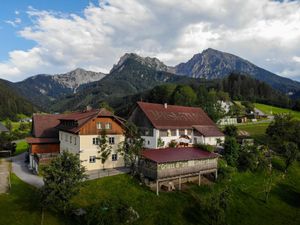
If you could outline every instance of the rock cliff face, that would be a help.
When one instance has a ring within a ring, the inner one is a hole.
[[[105,77],[105,74],[100,72],[85,71],[84,69],[78,68],[77,69],[67,73],[63,74],[58,74],[53,76],[52,78],[60,84],[67,88],[72,89],[75,93],[76,91],[76,90],[80,85],[85,84],[96,81],[98,81]]]

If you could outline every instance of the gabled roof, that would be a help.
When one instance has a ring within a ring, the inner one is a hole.
[[[172,105],[167,105],[167,107],[162,104],[149,103],[143,102],[138,102],[137,104],[147,117],[154,127],[158,129],[187,128],[191,129],[193,125],[211,126],[215,126],[215,124],[201,108],[197,107],[191,107]]]
[[[57,129],[73,133],[76,133],[80,131],[81,127],[85,125],[88,121],[97,117],[110,117],[114,119],[122,125],[124,125],[124,123],[121,118],[120,118],[116,116],[111,112],[104,108],[100,109],[73,113],[64,115],[60,120],[61,122],[63,121],[74,121],[74,122],[73,126],[66,126],[65,127],[63,123],[61,123],[57,126]]]
[[[0,132],[9,132],[9,131],[0,121]]]
[[[180,161],[199,160],[204,159],[217,158],[218,156],[217,154],[201,150],[202,149],[192,147],[188,147],[184,148],[175,148],[155,149],[144,150],[141,155],[145,158],[155,162],[158,163],[178,162]]]
[[[34,115],[33,116],[33,128],[32,132],[34,137],[39,138],[57,138],[58,136],[58,131],[56,128],[60,122],[59,118],[60,119],[63,115],[59,114],[36,114]]]
[[[225,135],[220,131],[218,127],[214,126],[194,126],[192,127],[204,136],[207,137],[220,137]]]

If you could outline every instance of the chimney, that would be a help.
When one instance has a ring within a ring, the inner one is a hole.
[[[167,103],[164,103],[164,108],[167,109]]]
[[[86,111],[91,111],[92,109],[93,108],[89,105],[86,106]]]

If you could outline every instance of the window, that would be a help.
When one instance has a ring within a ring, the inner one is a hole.
[[[150,141],[148,140],[147,144],[148,142],[148,145],[150,145]]]
[[[112,161],[117,161],[117,154],[112,154]]]
[[[185,130],[183,129],[179,129],[179,133],[180,137],[181,135],[185,135]]]
[[[97,122],[97,129],[102,129],[103,127],[101,122]]]
[[[74,145],[78,144],[77,143],[77,138],[75,136],[74,141]]]
[[[72,136],[70,136],[70,143],[72,143]]]
[[[89,159],[89,163],[96,163],[96,156],[90,156]]]
[[[168,133],[167,130],[159,130],[159,136],[162,137],[167,137]]]
[[[65,141],[67,142],[68,141],[68,137],[66,133],[65,135]]]
[[[187,135],[192,135],[192,130],[190,129],[187,130]]]
[[[99,145],[100,143],[100,139],[98,138],[93,138],[93,145]]]
[[[115,138],[113,137],[109,137],[109,144],[115,144]]]
[[[176,136],[176,130],[171,130],[171,136]]]
[[[110,130],[112,128],[112,124],[110,123],[106,123],[105,125],[105,129],[108,130]]]

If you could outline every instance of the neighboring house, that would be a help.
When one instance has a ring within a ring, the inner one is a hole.
[[[113,168],[122,167],[125,165],[123,157],[117,153],[118,145],[125,140],[124,131],[124,124],[121,119],[105,109],[98,110],[91,110],[87,112],[71,114],[60,119],[60,125],[58,126],[60,143],[60,152],[64,151],[68,151],[75,154],[78,154],[82,165],[89,171],[103,169],[103,164],[101,162],[99,149],[99,145],[101,132],[105,131],[109,144],[112,148],[112,152],[105,163],[104,168]]]
[[[201,176],[204,174],[208,174],[212,173],[217,179],[218,155],[216,154],[205,151],[195,148],[187,147],[189,148],[175,148],[155,149],[147,150],[143,151],[141,159],[139,163],[139,167],[140,171],[143,175],[147,184],[151,187],[155,186],[157,196],[161,187],[168,187],[165,189],[170,190],[175,189],[176,185],[180,191],[181,189],[181,184],[191,181],[196,181],[200,186],[201,180]],[[146,181],[147,178],[150,181]]]
[[[234,125],[238,123],[237,118],[227,116],[223,118],[218,121],[218,124],[223,125]]]
[[[4,132],[3,133],[9,132],[9,131],[0,121],[0,133]]]
[[[87,171],[94,170],[103,169],[103,164],[101,163],[99,149],[99,140],[101,132],[105,130],[109,143],[112,148],[112,152],[105,163],[104,168],[124,167],[124,160],[117,152],[118,144],[125,140],[123,121],[105,109],[99,109],[97,110],[87,110],[83,112],[78,112],[67,114],[33,115],[32,133],[33,137],[27,138],[27,141],[30,145],[29,155],[30,161],[30,166],[33,170],[38,171],[38,167],[41,162],[50,160],[62,151],[67,151],[75,154],[79,154],[80,161]]]
[[[32,124],[32,137],[27,138],[27,141],[30,146],[29,151],[29,168],[38,173],[38,168],[39,164],[46,163],[58,154],[59,154],[59,140],[58,136],[59,132],[56,126],[58,126],[60,122],[59,120],[63,115],[39,114],[35,114],[37,115],[33,115]]]
[[[216,125],[201,108],[172,105],[148,103],[144,102],[138,102],[136,107],[128,120],[132,122],[138,127],[142,138],[145,140],[144,147],[152,149],[168,147],[170,142],[175,142],[179,145],[184,143],[184,146],[190,146],[195,143],[216,145],[219,138],[223,142],[225,137]]]

